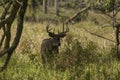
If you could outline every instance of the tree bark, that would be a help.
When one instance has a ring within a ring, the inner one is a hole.
[[[55,0],[55,12],[58,17],[59,15],[59,0]]]
[[[43,0],[43,11],[46,15],[47,11],[47,0]]]
[[[23,2],[22,3],[21,7],[20,4],[19,4],[15,2],[14,1],[13,9],[14,9],[12,13],[11,11],[11,19],[9,20],[8,18],[9,26],[6,27],[11,27],[11,25],[15,19],[16,14],[18,13],[17,22],[17,27],[16,34],[14,38],[13,43],[11,45],[8,43],[9,42],[11,41],[9,40],[10,41],[6,40],[8,41],[7,44],[8,42],[7,47],[5,48],[1,51],[0,52],[0,57],[5,56],[3,55],[7,54],[7,57],[4,63],[4,64],[0,69],[0,71],[4,71],[2,70],[6,69],[7,66],[9,62],[14,51],[17,47],[19,43],[22,33],[23,27],[24,17],[27,6],[27,4],[28,0],[23,0],[19,2]],[[12,31],[8,28],[9,29],[8,32]],[[8,39],[10,36],[9,34],[9,36]]]

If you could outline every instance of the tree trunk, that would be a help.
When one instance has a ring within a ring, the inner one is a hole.
[[[55,12],[58,17],[59,15],[59,0],[55,0]]]
[[[4,62],[2,67],[0,67],[0,71],[4,71],[2,70],[6,69],[7,66],[13,53],[17,47],[20,41],[20,40],[22,33],[24,20],[25,10],[26,12],[27,4],[28,0],[17,0],[21,2],[19,3],[22,3],[20,6],[20,4],[16,2],[14,2],[11,4],[12,6],[10,15],[9,15],[6,20],[6,17],[3,21],[3,24],[1,21],[0,25],[1,23],[4,27],[5,24],[7,24],[5,28],[6,28],[6,31],[4,31],[8,34],[5,34],[6,38],[5,39],[5,45],[4,43],[5,47],[5,48],[1,50],[0,51],[0,58],[4,56],[6,54],[7,55],[5,61],[6,62]],[[15,36],[13,41],[10,45],[11,39],[10,39],[12,35],[10,32],[11,32],[11,28],[14,21],[15,21],[16,15],[17,17],[17,28]],[[8,8],[7,12],[9,10]],[[18,13],[18,17],[17,15]],[[1,27],[2,29],[2,26]]]
[[[52,0],[48,0],[48,6],[51,7],[52,7]]]
[[[47,0],[43,0],[43,12],[46,13],[47,13]]]

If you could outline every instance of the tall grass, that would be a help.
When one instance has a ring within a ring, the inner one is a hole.
[[[115,54],[115,50],[114,45],[115,43],[105,39],[92,35],[83,28],[84,27],[90,31],[102,36],[103,36],[114,41],[113,30],[112,28],[105,27],[107,28],[101,28],[97,26],[93,23],[88,21],[89,22],[83,22],[73,25],[70,26],[70,30],[66,37],[62,40],[61,41],[62,44],[60,48],[60,53],[58,54],[53,62],[53,66],[48,64],[44,67],[41,62],[40,51],[40,45],[43,39],[48,37],[47,32],[46,34],[45,29],[46,23],[42,24],[38,23],[32,23],[26,22],[25,25],[22,37],[20,43],[18,47],[14,53],[6,70],[0,73],[0,80],[120,80],[120,62],[116,60]],[[2,64],[4,57],[0,60],[0,64]]]

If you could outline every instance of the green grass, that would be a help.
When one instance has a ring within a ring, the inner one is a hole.
[[[82,22],[78,24],[72,25],[70,27],[70,31],[66,37],[62,41],[62,45],[60,48],[60,54],[57,55],[53,65],[52,64],[52,68],[48,63],[44,68],[41,62],[41,59],[39,51],[40,51],[40,46],[41,42],[43,39],[48,37],[46,31],[45,33],[45,29],[46,23],[42,24],[36,23],[25,23],[25,27],[24,28],[23,33],[20,44],[17,49],[14,53],[6,70],[0,73],[0,80],[119,80],[120,78],[120,64],[118,60],[116,59],[115,55],[115,51],[114,47],[114,43],[105,39],[100,38],[90,34],[91,33],[86,32],[83,28],[84,27],[90,31],[95,32],[98,34],[103,36],[114,40],[112,31],[112,28],[107,28],[109,27],[103,28],[98,28],[94,27],[95,25],[88,21],[89,22]],[[2,58],[1,63],[2,65],[3,60]]]
[[[115,41],[114,30],[112,27],[108,26],[103,28],[99,25],[97,25],[92,21],[94,17],[95,18],[99,19],[99,24],[103,23],[100,21],[107,21],[102,18],[97,17],[98,15],[91,12],[92,16],[88,17],[87,20],[74,24],[70,24],[70,30],[66,37],[60,41],[62,44],[60,48],[60,53],[58,54],[53,62],[52,67],[49,63],[44,68],[41,62],[40,51],[40,46],[43,39],[48,38],[48,35],[45,30],[45,27],[47,23],[45,21],[43,24],[39,23],[31,22],[25,22],[22,37],[19,45],[13,55],[7,68],[7,69],[0,73],[0,80],[120,80],[120,62],[117,60],[115,50]],[[38,12],[36,16],[37,18],[41,18],[50,17],[51,19],[55,19],[57,17],[52,15],[54,14],[45,14],[41,12]],[[68,13],[69,18],[71,16],[72,10],[65,12],[65,17]],[[15,23],[11,32],[15,35],[15,30],[16,26]],[[98,37],[89,33],[90,32],[91,32],[101,36],[105,38]],[[0,61],[1,66],[5,58],[4,56]],[[64,9],[62,9],[60,14],[64,17],[62,10],[64,11]],[[51,22],[51,26],[55,26],[56,25]],[[62,23],[56,26],[58,26],[62,27]],[[31,14],[27,13],[27,16],[31,16]],[[86,28],[89,32],[85,31]],[[56,27],[57,29],[60,27]]]

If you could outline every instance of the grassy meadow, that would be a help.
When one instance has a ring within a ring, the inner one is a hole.
[[[75,24],[70,24],[69,27],[70,30],[65,38],[61,40],[60,52],[59,53],[55,58],[53,63],[52,66],[48,64],[44,67],[41,62],[40,51],[40,47],[42,40],[49,37],[45,30],[45,26],[47,25],[47,22],[25,22],[23,32],[19,46],[17,48],[13,54],[13,55],[7,68],[7,69],[0,73],[0,80],[120,80],[120,62],[118,61],[116,57],[115,42],[115,33],[114,35],[115,30],[110,26],[108,26],[102,27],[94,22],[92,21],[93,17],[97,17],[101,23],[98,24],[100,24],[105,21],[107,21],[102,18],[99,18],[97,14],[90,13],[94,15],[92,15],[87,18],[89,18],[88,20],[84,20]],[[62,27],[61,23],[57,25],[51,23],[51,26],[57,26],[56,28]],[[14,33],[16,26],[14,23],[12,32],[14,35]],[[3,57],[0,61],[0,65],[2,65],[5,57]],[[102,36],[103,37],[99,37],[98,35]],[[41,12],[41,15],[46,16],[42,14]],[[95,33],[96,35],[92,34]],[[102,14],[101,17],[103,17]]]

